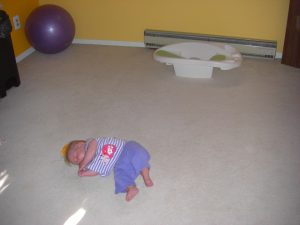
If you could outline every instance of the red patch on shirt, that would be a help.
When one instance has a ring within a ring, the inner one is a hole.
[[[101,151],[103,156],[107,156],[111,159],[114,155],[114,154],[116,151],[116,146],[111,144],[107,144],[105,145],[104,145]]]

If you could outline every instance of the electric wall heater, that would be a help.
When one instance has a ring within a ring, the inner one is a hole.
[[[198,34],[181,32],[154,30],[146,29],[144,32],[144,42],[146,47],[151,48],[159,48],[163,46],[171,44],[180,42],[199,41],[217,42],[226,43],[236,48],[243,56],[247,57],[260,58],[271,59],[275,59],[277,46],[277,42],[269,40],[262,40],[245,38],[241,38],[222,36],[202,34]]]

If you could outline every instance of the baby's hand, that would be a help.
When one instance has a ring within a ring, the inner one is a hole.
[[[82,177],[83,175],[84,177],[84,172],[86,171],[83,170],[79,170],[78,172],[78,176]]]
[[[80,165],[78,171],[78,176],[83,176],[83,172],[87,170],[85,168],[81,168]]]
[[[80,163],[79,166],[79,171],[81,171],[85,170],[85,166],[87,165]]]
[[[79,170],[78,172],[78,176],[83,177],[89,177],[98,175],[98,173],[90,170],[85,169],[87,170]]]

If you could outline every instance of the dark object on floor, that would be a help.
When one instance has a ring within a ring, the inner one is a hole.
[[[19,86],[20,84],[20,80],[14,52],[11,38],[10,34],[12,30],[12,27],[10,22],[9,17],[3,10],[0,10],[0,50],[1,48],[0,55],[0,98],[2,98],[6,96],[6,90],[13,86]]]

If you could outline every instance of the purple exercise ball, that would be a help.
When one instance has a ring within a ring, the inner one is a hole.
[[[72,44],[75,33],[75,25],[72,17],[66,10],[59,6],[50,4],[46,4],[38,7],[32,11],[28,18],[26,22],[25,28],[25,32],[28,40],[33,47],[37,50],[43,53],[51,54],[56,53],[62,51]]]

